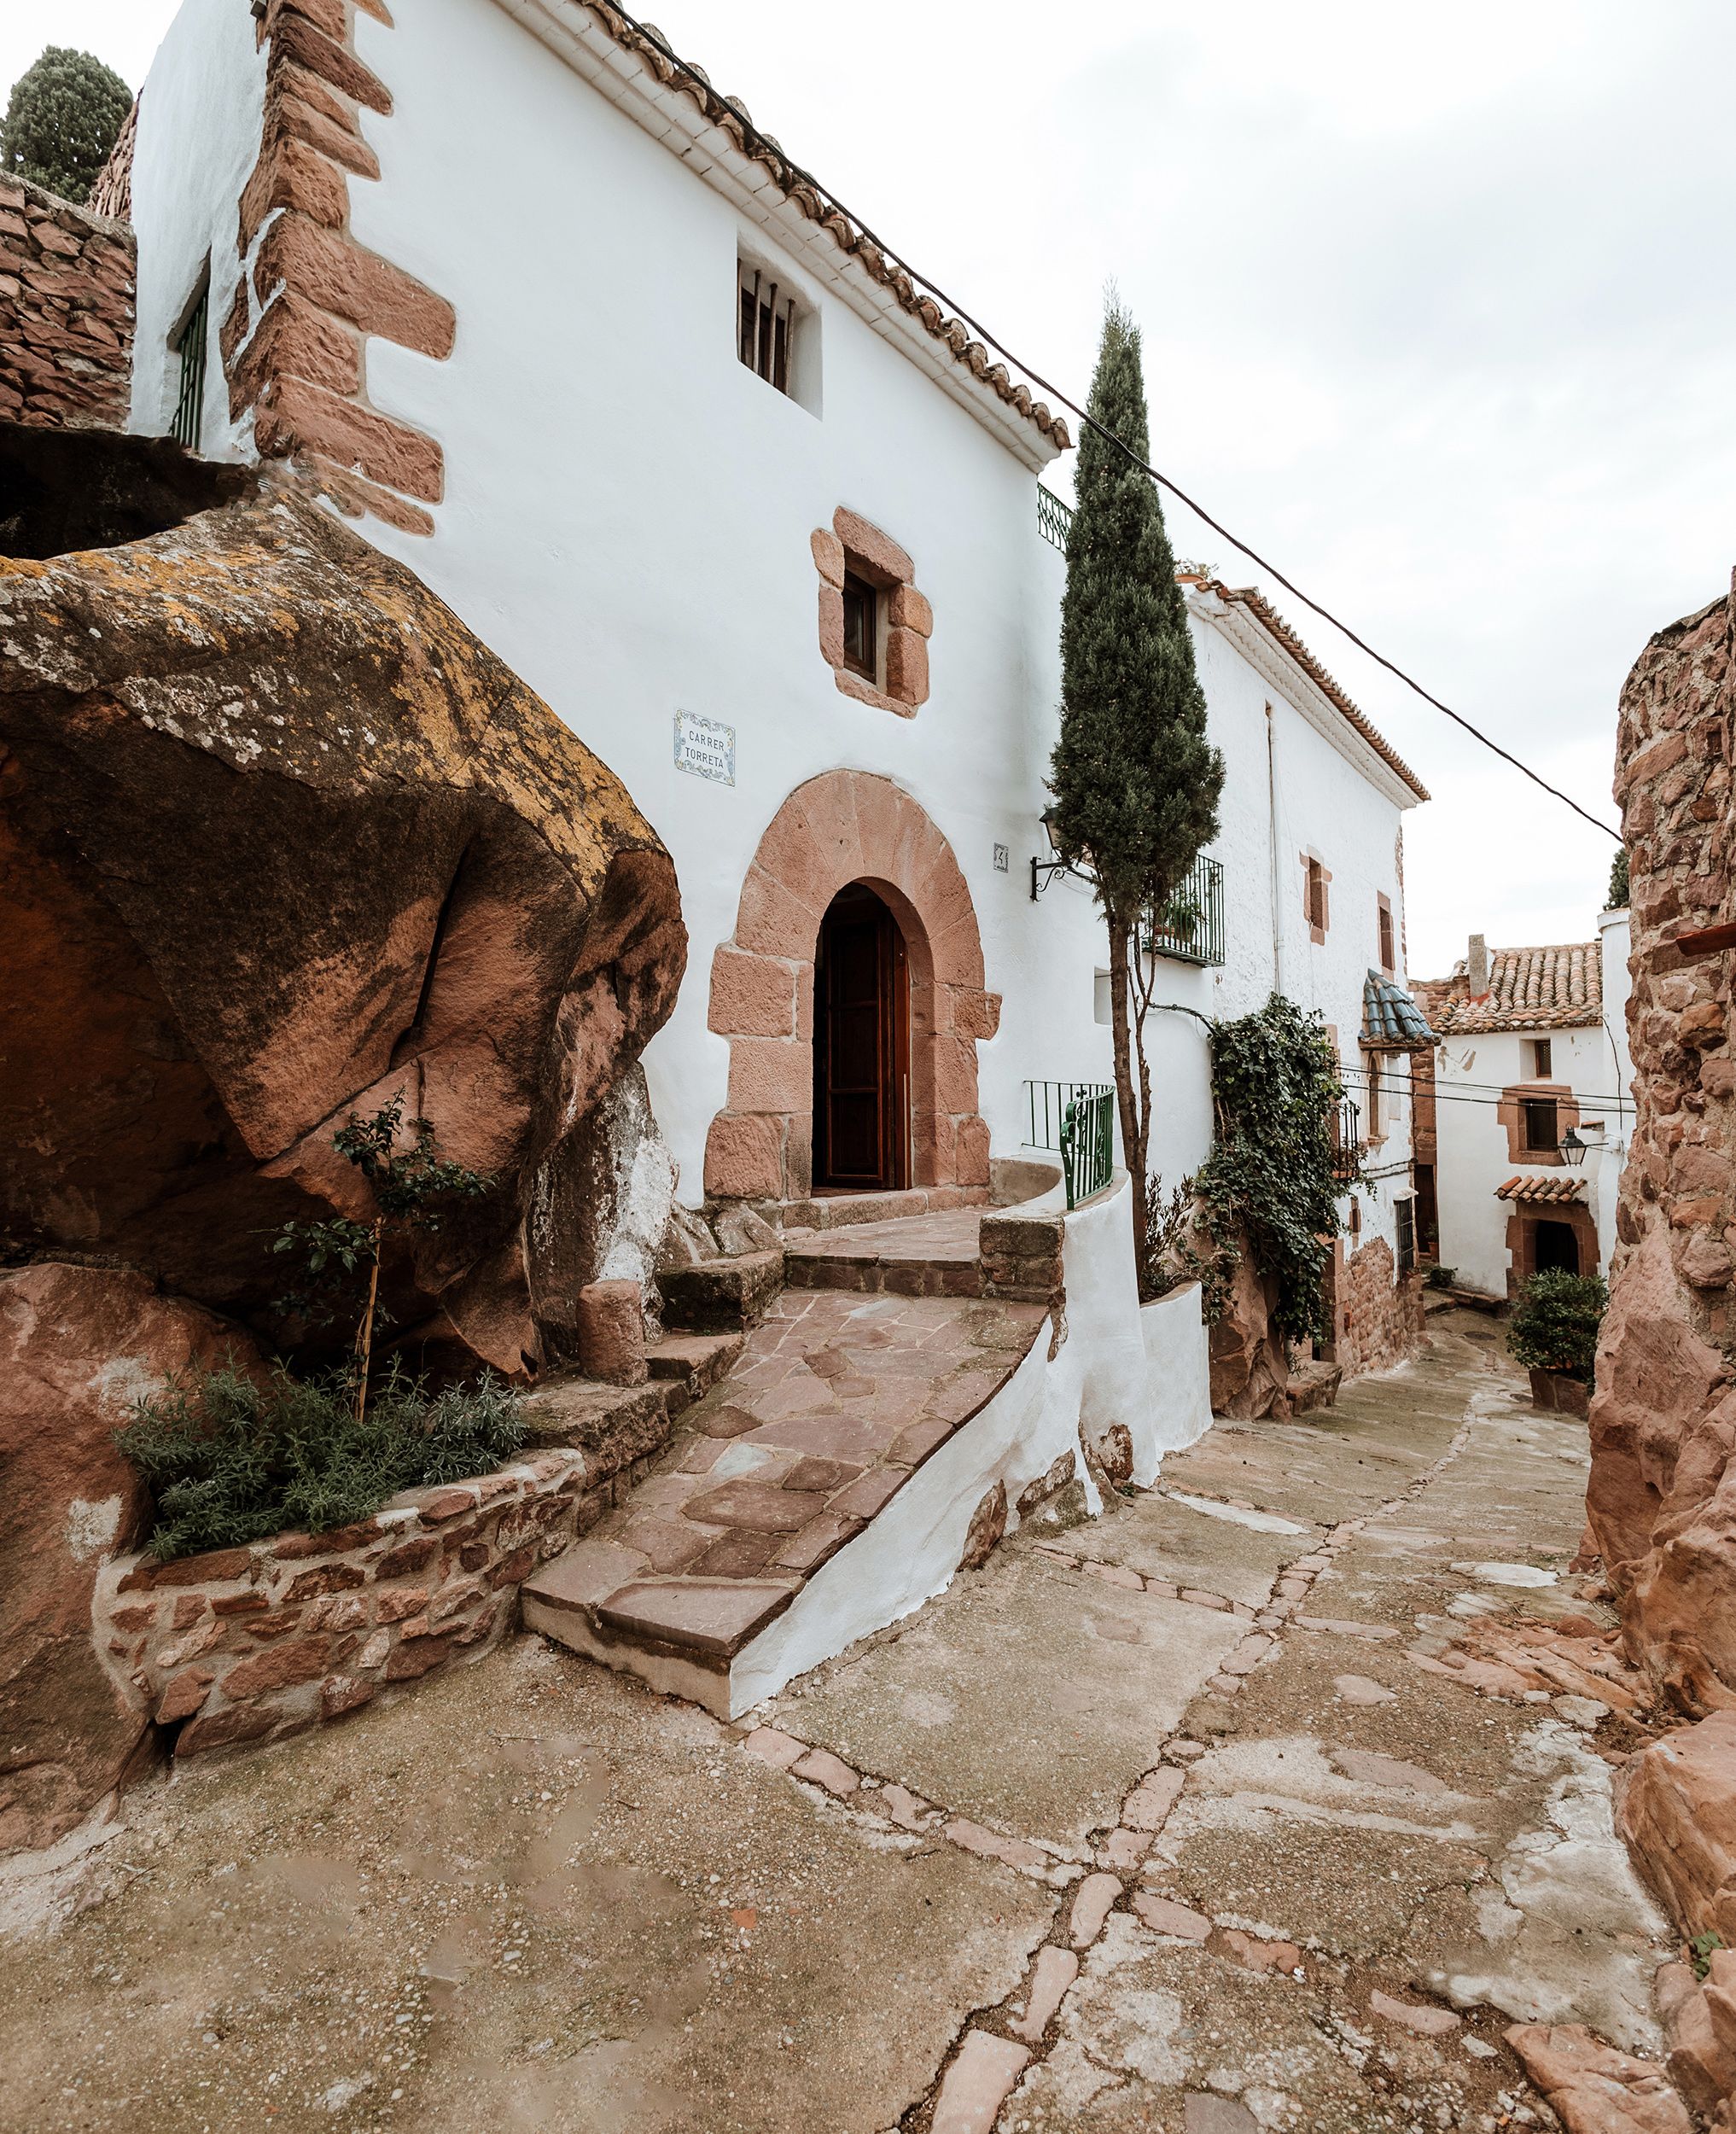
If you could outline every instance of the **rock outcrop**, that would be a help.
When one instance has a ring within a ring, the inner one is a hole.
[[[1736,594],[1658,633],[1635,666],[1622,691],[1617,783],[1629,854],[1633,992],[1628,1016],[1638,1117],[1622,1183],[1610,1308],[1602,1332],[1590,1418],[1593,1466],[1587,1501],[1590,1525],[1622,1612],[1627,1649],[1667,1702],[1690,1717],[1736,1705],[1736,1320],[1733,1320],[1733,1246],[1736,1246],[1736,1061],[1730,1057],[1731,952],[1693,936],[1733,917],[1731,762],[1736,759]],[[1727,1759],[1729,1793],[1736,1799],[1736,1759]]]
[[[1210,1405],[1214,1414],[1243,1420],[1271,1417],[1287,1420],[1291,1412],[1288,1390],[1290,1376],[1288,1345],[1272,1322],[1277,1300],[1274,1286],[1258,1272],[1244,1244],[1237,1264],[1226,1280],[1223,1309],[1209,1334]]]
[[[399,1333],[423,1359],[522,1374],[570,1351],[575,1294],[631,1230],[626,1261],[648,1273],[667,1204],[630,1207],[660,1191],[621,1144],[638,1111],[613,1096],[672,1006],[686,953],[673,863],[614,775],[418,580],[288,486],[188,460],[161,442],[0,427],[0,486],[15,513],[0,528],[0,1216],[14,1256],[90,1255],[148,1268],[171,1289],[270,1332],[283,1277],[265,1247],[285,1219],[370,1212],[365,1189],[329,1146],[334,1125],[398,1093],[433,1123],[444,1153],[492,1177],[491,1193],[384,1268],[382,1294]],[[610,1180],[615,1215],[587,1226],[564,1218]]]
[[[113,1442],[139,1396],[181,1368],[257,1361],[245,1335],[197,1306],[162,1296],[138,1273],[46,1263],[0,1274],[0,1851],[49,1845],[78,1825],[147,1753],[150,1714],[126,1690],[92,1641],[92,1598],[102,1565],[137,1543],[145,1509],[143,1488]]]
[[[1652,1743],[1623,1770],[1619,1788],[1618,1823],[1622,1834],[1686,1937],[1714,1934],[1736,1952],[1736,1712],[1726,1711]]]

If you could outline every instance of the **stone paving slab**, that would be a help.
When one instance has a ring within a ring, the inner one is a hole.
[[[869,1646],[771,1701],[776,1723],[804,1739],[824,1743],[857,1767],[888,1774],[958,1812],[1063,1845],[1080,1846],[1093,1827],[1116,1822],[1121,1800],[1151,1764],[1188,1702],[1249,1626],[1238,1618],[1157,1600],[1059,1566],[1033,1549],[1011,1547],[985,1572],[963,1574],[894,1638]]]

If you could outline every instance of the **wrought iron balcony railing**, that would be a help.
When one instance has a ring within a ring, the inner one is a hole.
[[[1112,1085],[1029,1081],[1025,1083],[1028,1107],[1027,1146],[1054,1151],[1061,1156],[1069,1210],[1108,1186],[1113,1170],[1114,1093]]]
[[[1332,1159],[1331,1169],[1334,1180],[1342,1183],[1352,1183],[1360,1173],[1360,1110],[1353,1099],[1346,1095],[1335,1107],[1331,1120]]]
[[[1201,854],[1161,912],[1149,915],[1142,942],[1147,953],[1203,965],[1223,965],[1226,938],[1222,863]]]
[[[1074,514],[1072,509],[1040,482],[1037,486],[1038,527],[1040,534],[1055,546],[1064,551]]]

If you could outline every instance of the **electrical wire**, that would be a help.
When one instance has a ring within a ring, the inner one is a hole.
[[[1466,733],[1589,824],[1622,843],[1621,833],[1595,816],[1440,699],[1395,662],[1374,649],[1354,630],[1217,520],[1178,484],[1135,452],[1125,441],[1012,351],[934,280],[918,271],[829,188],[752,123],[736,103],[729,105],[746,134],[856,227],[864,237],[980,339],[1160,487],[1168,490],[1200,520],[1299,602]],[[682,74],[722,100],[703,72],[681,58],[658,32],[609,0],[609,10],[651,44]]]

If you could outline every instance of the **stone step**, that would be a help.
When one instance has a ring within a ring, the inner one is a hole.
[[[746,1336],[740,1332],[702,1333],[667,1333],[659,1341],[647,1346],[646,1359],[652,1381],[667,1385],[671,1414],[677,1415],[705,1395],[740,1357]]]
[[[757,1324],[785,1283],[784,1252],[775,1250],[696,1262],[661,1274],[666,1322],[675,1330],[698,1332],[739,1332]]]
[[[916,1532],[958,1531],[948,1572],[987,1484],[970,1462],[929,1465],[993,1403],[1022,1362],[1047,1315],[1038,1303],[883,1296],[872,1302],[787,1289],[750,1334],[728,1373],[685,1414],[652,1472],[604,1521],[521,1588],[525,1624],[575,1650],[729,1717],[768,1693],[767,1632],[802,1600],[810,1580],[853,1545],[871,1540],[874,1524],[919,1477],[938,1501],[923,1500]],[[900,1583],[886,1572],[839,1586],[808,1596],[813,1606],[792,1618],[804,1653],[842,1623],[834,1650],[915,1606],[934,1587],[920,1565],[910,1569],[920,1589],[885,1600],[892,1612],[855,1622]],[[639,1391],[662,1396],[678,1383],[671,1377]],[[1005,1523],[1007,1492],[995,1499]]]
[[[785,1279],[791,1287],[930,1297],[976,1297],[984,1294],[984,1278],[979,1255],[980,1212],[964,1208],[939,1215],[909,1216],[882,1223],[786,1239]]]
[[[960,1208],[987,1206],[990,1198],[988,1188],[947,1186],[856,1193],[823,1194],[807,1199],[784,1202],[777,1211],[785,1232],[807,1230],[829,1231],[954,1210]]]

